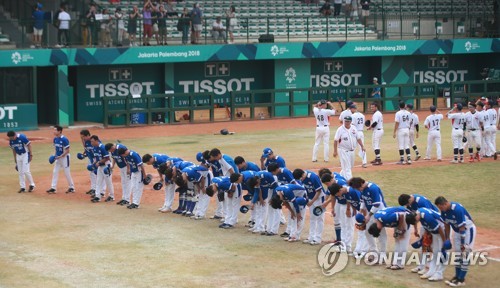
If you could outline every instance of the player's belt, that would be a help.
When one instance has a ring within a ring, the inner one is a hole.
[[[453,128],[456,130],[461,130],[463,129],[457,128]]]
[[[476,131],[478,129],[469,129],[469,131]]]
[[[328,127],[328,125],[323,125],[323,127]],[[322,125],[317,125],[317,127],[320,127]]]
[[[440,131],[440,129],[435,129],[435,131]]]
[[[378,130],[382,130],[382,128],[377,128],[379,129],[375,129]]]
[[[27,153],[28,152],[19,153],[15,152],[19,155],[23,155]]]

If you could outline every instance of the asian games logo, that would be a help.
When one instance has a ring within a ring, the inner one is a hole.
[[[285,72],[285,76],[288,83],[291,83],[296,80],[296,76],[297,77],[295,69],[294,69],[291,67],[289,67]]]
[[[468,52],[471,50],[472,46],[471,42],[469,41],[468,40],[465,44],[465,50]]]
[[[18,52],[14,52],[13,54],[12,52],[11,58],[13,63],[17,65],[17,64],[21,62],[22,58],[20,53]]]
[[[277,45],[273,45],[270,50],[271,54],[274,56],[278,55],[279,51],[279,49]]]

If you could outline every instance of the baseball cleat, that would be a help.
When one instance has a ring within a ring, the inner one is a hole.
[[[266,232],[266,234],[264,235],[269,236],[274,236],[278,234],[271,232]]]
[[[415,273],[417,273],[422,270],[418,267],[416,267],[410,270],[412,271],[410,272]]]
[[[497,160],[497,156],[498,157],[496,152],[495,154],[494,152],[493,159],[496,160]]]
[[[474,162],[474,158],[472,155],[469,160],[469,162]]]
[[[400,161],[395,163],[398,165],[405,165],[405,162],[404,161]]]
[[[477,152],[476,151],[475,158],[476,159],[479,161],[481,161],[481,157],[482,158],[480,154]]]
[[[454,164],[458,164],[459,163],[458,160],[451,160],[450,163]]]
[[[195,216],[194,220],[201,220],[205,219],[205,217],[200,215],[196,216]]]
[[[92,200],[91,198],[91,202],[94,203],[100,202],[100,198],[96,197],[95,196]]]
[[[189,217],[195,214],[191,213],[193,212],[188,211],[184,214],[182,215],[188,217]]]
[[[407,165],[411,165],[412,163],[412,162],[409,158],[406,163]]]
[[[265,231],[261,231],[260,234],[261,235],[263,236],[267,234],[267,232]]]
[[[223,217],[217,215],[213,215],[215,216],[210,217],[210,219],[223,219]]]
[[[264,232],[257,230],[252,230],[251,232],[254,234],[259,234],[264,235],[266,234],[261,234]]]
[[[317,162],[317,160],[312,160],[313,163]]]
[[[375,166],[379,166],[383,164],[381,160],[380,159],[378,160],[374,163],[371,163]]]
[[[296,242],[300,240],[294,237],[289,237],[288,242]]]
[[[371,164],[375,164],[377,161],[377,159],[372,160],[374,161],[370,161]]]
[[[420,270],[418,273],[419,275],[423,275],[427,273],[428,270],[424,269]]]
[[[304,244],[310,244],[311,242],[311,240],[307,239],[306,239],[301,242]]]
[[[89,195],[91,194],[95,194],[95,189],[90,189],[90,190],[85,193]]]
[[[466,286],[464,281],[462,280],[455,280],[454,282],[450,282],[448,285],[452,287],[459,287]]]
[[[167,207],[162,207],[164,208],[159,209],[159,212],[163,213],[167,213],[172,212],[172,209],[171,209]]]
[[[50,194],[55,194],[56,192],[57,191],[53,188],[51,188],[46,191],[46,192]]]
[[[74,193],[75,192],[74,188],[70,188],[66,191],[67,195],[69,193]]]
[[[126,207],[129,209],[135,209],[139,208],[139,205],[133,203],[128,206]]]
[[[442,162],[442,159],[437,159],[437,162]]]
[[[253,228],[253,227],[255,224],[256,223],[250,220],[245,226],[246,227],[248,227]]]
[[[30,185],[29,188],[28,192],[33,192],[35,188],[35,186],[34,185]]]
[[[454,277],[450,280],[445,280],[445,284],[450,285],[450,283],[456,282],[458,280],[456,279],[458,278]]]
[[[427,273],[424,274],[419,277],[422,279],[427,279],[431,278],[432,275],[431,275]]]
[[[313,245],[318,245],[321,243],[319,242],[314,240],[309,243],[309,244],[315,246]]]
[[[20,188],[20,191],[19,189],[18,193],[22,193],[26,192],[25,188]]]
[[[223,227],[221,228],[226,229],[230,229],[234,228],[234,226],[229,224],[227,224]]]
[[[434,282],[438,281],[442,281],[443,279],[443,277],[435,276],[431,276],[433,277],[428,278],[428,280]]]
[[[280,237],[289,237],[290,236],[289,233],[285,232],[281,234],[280,233]]]
[[[400,270],[404,269],[404,267],[397,265],[393,265],[389,268],[392,270]]]
[[[160,211],[166,208],[166,206],[165,205],[163,206],[159,208],[158,207],[158,211],[162,212]]]
[[[219,225],[219,228],[224,228],[228,225],[230,224],[223,223]]]
[[[421,155],[416,155],[415,159],[414,160],[414,161],[418,161],[421,157]]]
[[[367,164],[365,163],[363,163],[362,166],[363,168],[367,168]]]
[[[111,202],[115,200],[113,197],[109,196],[105,199],[105,202]]]

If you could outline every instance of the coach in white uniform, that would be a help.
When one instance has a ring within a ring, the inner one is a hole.
[[[457,103],[459,104],[455,104],[453,109],[447,112],[447,118],[452,120],[452,141],[454,152],[454,159],[450,162],[454,164],[463,163],[463,158],[464,150],[462,144],[462,139],[464,135],[463,129],[465,122],[465,117],[462,111],[463,107],[461,103]],[[460,153],[460,160],[458,160],[458,156]]]
[[[320,143],[323,142],[324,150],[324,161],[327,162],[329,161],[329,142],[330,138],[329,117],[335,115],[335,111],[330,101],[322,100],[313,106],[313,111],[316,121],[315,144],[313,148],[313,152],[312,161],[317,163],[317,155],[319,148]],[[332,109],[328,109],[329,106]]]
[[[482,135],[481,131],[482,123],[482,106],[479,106],[479,110],[475,103],[468,104],[469,112],[465,113],[464,117],[465,117],[467,133],[467,145],[470,157],[469,162],[474,162],[474,158],[480,161],[480,156],[479,154],[481,150]],[[475,145],[477,152],[475,157],[473,151]],[[465,144],[464,147],[465,150]]]
[[[397,164],[404,165],[402,164],[411,164],[411,158],[409,146],[410,139],[409,138],[410,114],[405,108],[405,103],[400,101],[399,106],[400,110],[396,113],[395,118],[395,124],[393,134],[393,138],[397,137],[399,149],[400,160]],[[405,163],[404,157],[405,152],[407,157],[407,162]]]
[[[355,156],[354,151],[356,148],[356,141],[361,148],[362,152],[365,152],[365,149],[360,137],[358,136],[357,131],[355,127],[351,126],[352,119],[351,115],[344,118],[344,125],[339,127],[336,132],[334,139],[334,152],[333,156],[336,157],[340,155],[341,170],[340,174],[346,179],[352,178],[352,167],[354,166],[354,162]],[[340,150],[340,153],[337,151]]]
[[[372,119],[371,123],[367,130],[373,130],[372,141],[372,147],[374,151],[375,155],[375,160],[371,161],[371,164],[376,165],[382,165],[380,153],[380,141],[384,133],[383,126],[383,116],[379,109],[379,105],[377,102],[373,102],[370,106],[373,112]]]
[[[352,125],[357,129],[357,133],[360,138],[362,143],[364,144],[364,129],[365,117],[362,113],[357,110],[357,106],[353,103],[350,107],[352,113]],[[366,152],[362,152],[361,147],[360,148],[358,152],[359,157],[362,159],[362,167],[365,168],[367,167],[367,163]]]
[[[443,115],[437,110],[436,106],[432,105],[431,104],[430,108],[431,115],[427,116],[424,122],[424,126],[428,129],[427,145],[426,154],[424,160],[431,160],[431,150],[433,145],[436,144],[436,151],[437,161],[442,161],[441,139],[440,128],[440,124],[443,119]]]

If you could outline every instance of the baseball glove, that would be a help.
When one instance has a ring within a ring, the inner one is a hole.
[[[247,194],[243,196],[243,200],[246,201],[251,201],[253,197],[253,195],[249,194]]]
[[[48,160],[50,164],[53,164],[54,163],[56,159],[54,155],[52,155],[48,158],[50,159]]]
[[[366,127],[369,127],[371,125],[371,121],[370,120],[366,120],[364,124],[365,124]]]
[[[360,231],[362,231],[366,230],[366,223],[355,223],[355,228]]]
[[[467,137],[464,136],[462,139],[462,142],[465,143],[468,141]]]
[[[402,230],[398,228],[394,228],[394,232],[393,237],[396,238],[400,238],[405,232],[405,230]]]
[[[87,156],[81,153],[77,153],[77,158],[80,160],[82,160]]]
[[[163,185],[161,182],[158,182],[154,184],[153,187],[154,190],[158,190],[157,191],[162,189]]]
[[[422,247],[422,240],[420,239],[415,242],[410,245],[415,249],[418,249]]]
[[[427,232],[425,232],[422,238],[422,252],[432,252],[432,237],[433,237],[431,233]]]
[[[222,129],[221,131],[220,129],[220,134],[223,135],[228,135],[229,133],[230,132],[226,129]]]
[[[223,202],[225,197],[224,198],[224,193],[223,191],[219,191],[217,195],[218,199],[219,202]]]
[[[147,174],[145,178],[142,181],[144,185],[149,185],[151,183],[153,176],[151,174]]]

